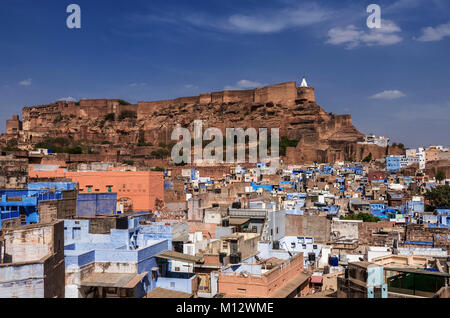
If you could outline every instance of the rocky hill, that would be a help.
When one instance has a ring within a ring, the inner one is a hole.
[[[226,91],[155,102],[140,102],[133,105],[121,100],[81,100],[77,102],[58,101],[52,104],[23,108],[22,121],[16,116],[7,121],[7,132],[0,138],[4,143],[16,139],[20,148],[32,149],[36,144],[51,138],[64,138],[92,146],[102,144],[102,148],[124,149],[132,154],[137,151],[136,147],[171,143],[171,131],[178,126],[193,129],[194,120],[204,120],[203,127],[217,127],[225,133],[226,128],[280,128],[280,135],[298,147],[288,148],[285,159],[291,163],[299,163],[316,161],[325,162],[350,159],[359,160],[368,153],[368,148],[364,149],[357,143],[364,140],[364,136],[353,126],[351,116],[327,113],[316,103],[314,88],[304,85],[298,88],[296,82],[289,82],[251,90]],[[385,155],[386,149],[379,147],[370,149],[375,158]]]

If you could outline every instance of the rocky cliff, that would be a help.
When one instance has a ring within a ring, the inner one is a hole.
[[[2,136],[2,140],[18,139],[20,145],[30,147],[48,137],[63,137],[89,144],[103,144],[112,149],[127,149],[132,152],[138,152],[137,142],[156,145],[162,142],[169,144],[172,130],[177,126],[193,129],[194,120],[204,120],[204,127],[217,127],[225,133],[226,128],[280,128],[280,135],[298,143],[297,148],[288,148],[286,160],[291,163],[315,162],[326,162],[353,158],[357,160],[364,152],[356,142],[364,140],[364,136],[353,126],[351,116],[327,113],[316,103],[314,88],[308,87],[297,87],[296,82],[289,82],[252,90],[230,91],[219,92],[171,100],[152,102],[142,102],[132,105],[120,100],[82,100],[77,103],[60,101],[52,104],[23,108],[22,123],[15,117],[7,122],[7,134]],[[373,155],[384,154],[385,149],[378,147]]]

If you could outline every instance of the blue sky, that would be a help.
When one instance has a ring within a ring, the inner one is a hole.
[[[121,98],[132,102],[164,99],[232,88],[244,89],[299,79],[304,74],[315,89],[318,102],[328,112],[352,114],[355,126],[362,132],[388,136],[411,147],[439,144],[450,146],[450,2],[446,0],[334,1],[252,0],[165,1],[151,0],[108,1],[104,0],[2,0],[0,7],[0,131],[4,131],[5,121],[24,106],[44,104],[65,98]],[[382,12],[382,28],[375,31],[366,27],[366,7],[372,3],[380,4]],[[78,30],[66,28],[66,7],[72,3],[80,4],[82,28]]]

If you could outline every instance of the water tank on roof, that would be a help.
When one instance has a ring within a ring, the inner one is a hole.
[[[235,202],[232,204],[232,208],[235,209],[240,209],[241,207],[241,202]]]
[[[280,248],[280,242],[278,241],[274,241],[273,244],[273,249],[275,250],[279,250]]]
[[[330,266],[334,266],[335,267],[339,265],[339,258],[337,256],[333,256],[329,258],[329,264]]]

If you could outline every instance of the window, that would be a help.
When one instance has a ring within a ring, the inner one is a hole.
[[[317,249],[317,245],[313,245],[313,249],[316,250]]]
[[[175,288],[175,282],[170,282],[170,288]]]
[[[175,267],[175,271],[179,272],[180,271],[180,267]]]
[[[246,289],[239,288],[237,289],[238,293],[245,294],[246,293]]]

